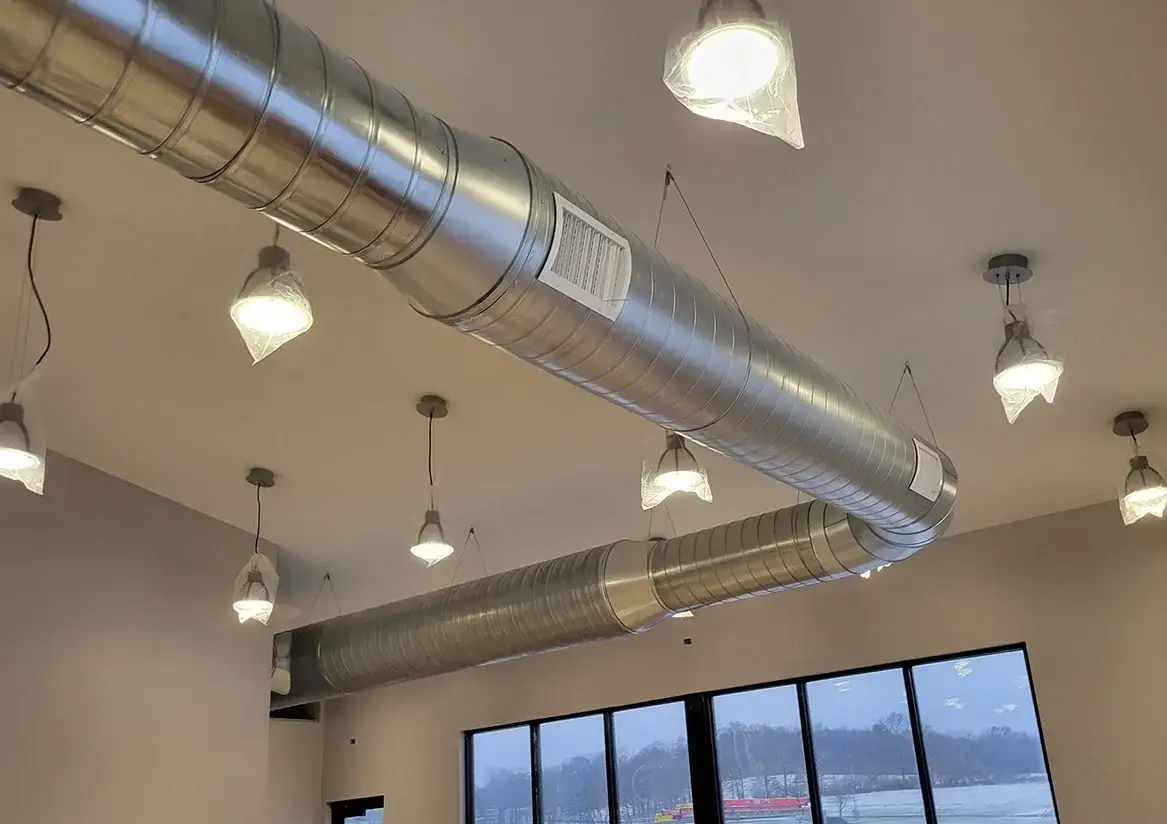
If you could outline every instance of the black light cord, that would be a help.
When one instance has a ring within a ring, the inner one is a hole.
[[[34,255],[37,230],[40,220],[39,215],[33,214],[32,221],[26,255],[26,267],[28,280],[43,318],[46,332],[46,342],[43,350],[33,365],[32,372],[41,365],[47,356],[52,346],[52,328],[47,310],[35,278],[34,263]],[[15,401],[18,389],[14,386],[10,400]]]
[[[47,310],[36,281],[33,262],[37,229],[40,220],[38,215],[33,215],[26,259],[26,264],[29,282],[41,312],[46,331],[46,343],[44,349],[33,366],[34,370],[41,365],[50,351],[52,343],[52,328]]]
[[[434,483],[433,460],[433,426],[434,418],[432,410],[428,415],[428,431],[427,466],[429,487],[430,505],[430,510],[434,509]]]
[[[262,524],[262,487],[257,483],[256,488],[257,518],[256,519],[256,530],[254,548],[255,553],[259,554],[260,537]]]

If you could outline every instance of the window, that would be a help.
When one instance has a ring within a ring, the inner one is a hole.
[[[485,824],[533,824],[532,742],[531,727],[524,725],[482,733],[472,737],[470,752],[473,786],[470,795],[474,822]]]
[[[727,822],[732,821],[786,817],[797,819],[805,816],[810,806],[808,780],[797,690],[793,685],[718,695],[713,698],[717,758],[723,815]]]
[[[916,666],[912,668],[927,764],[939,824],[961,824],[971,819],[999,824],[1054,820],[1054,804],[1026,659],[1023,651],[1016,650]]]
[[[719,824],[1057,824],[1057,814],[1024,647],[1015,647],[702,695],[467,734],[469,820],[479,824],[657,824],[662,821]]]
[[[843,677],[834,677],[810,683],[806,689],[812,728],[811,737],[818,777],[818,783],[825,820],[853,823],[879,819],[895,821],[899,824],[927,824],[903,673],[899,668]]]
[[[676,702],[620,711],[613,714],[613,722],[616,752],[619,824],[660,821],[694,821],[694,813],[684,704]]]
[[[383,815],[384,801],[383,797],[372,797],[345,801],[331,802],[330,807],[332,824],[383,824]]]
[[[538,732],[540,752],[541,808],[543,824],[574,824],[581,821],[590,824],[609,824],[609,807],[606,764],[604,719],[600,714],[540,724]]]

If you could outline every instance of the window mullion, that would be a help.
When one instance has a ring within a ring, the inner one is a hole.
[[[927,759],[924,742],[924,732],[920,717],[914,678],[911,667],[903,667],[903,673],[909,719],[917,764],[917,769],[924,809],[926,824],[937,824],[937,816],[930,772],[927,765]]]

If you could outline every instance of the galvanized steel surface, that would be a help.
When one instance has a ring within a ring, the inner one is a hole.
[[[949,459],[940,452],[943,478],[935,501],[913,489],[919,455],[913,433],[661,255],[503,141],[461,132],[418,108],[264,0],[3,0],[0,4],[0,81],[327,246],[386,273],[420,312],[475,335],[671,430],[675,430],[822,501],[664,542],[651,548],[651,573],[639,584],[623,571],[609,593],[602,573],[606,547],[344,618],[312,630],[312,652],[332,689],[349,690],[628,631],[660,611],[703,605],[860,572],[868,557],[898,560],[944,532],[956,499],[956,473]],[[614,321],[540,280],[556,227],[556,193],[628,240],[632,275]]]

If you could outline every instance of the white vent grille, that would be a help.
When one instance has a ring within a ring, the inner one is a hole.
[[[556,193],[557,219],[548,261],[539,276],[540,280],[560,292],[612,320],[617,318],[628,292],[631,274],[631,254],[628,241]]]

